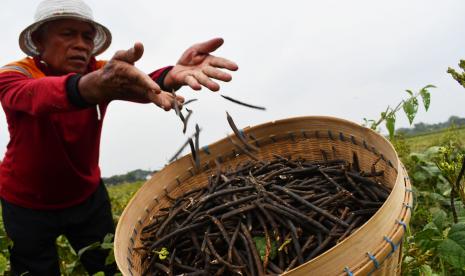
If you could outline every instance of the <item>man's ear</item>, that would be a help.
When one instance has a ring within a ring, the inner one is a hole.
[[[39,30],[34,31],[31,35],[32,40],[37,49],[38,52],[41,54],[44,48],[42,41],[43,41],[43,31]]]

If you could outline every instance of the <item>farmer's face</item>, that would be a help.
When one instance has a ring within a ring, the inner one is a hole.
[[[42,59],[56,74],[81,73],[85,73],[90,60],[92,51],[94,48],[94,39],[96,32],[92,25],[86,22],[70,19],[61,19],[46,23],[39,29],[33,37]]]

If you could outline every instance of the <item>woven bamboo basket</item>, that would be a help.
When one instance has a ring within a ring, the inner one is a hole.
[[[288,276],[313,275],[400,275],[402,239],[409,221],[413,196],[408,176],[393,147],[384,137],[369,129],[348,121],[336,118],[315,116],[293,118],[275,121],[243,129],[243,133],[261,150],[257,155],[261,160],[272,160],[274,154],[296,158],[301,157],[310,160],[323,160],[323,156],[351,161],[355,152],[358,157],[361,169],[368,172],[376,160],[381,159],[376,164],[376,170],[384,170],[384,175],[380,180],[392,190],[386,202],[365,224],[343,241],[314,259],[284,274]],[[224,139],[202,148],[200,154],[201,168],[196,169],[190,154],[172,163],[157,173],[141,187],[129,203],[120,218],[115,235],[115,255],[117,264],[123,275],[141,275],[141,256],[133,248],[140,246],[139,237],[141,230],[160,209],[169,205],[167,195],[173,199],[194,188],[207,184],[207,178],[216,170],[215,159],[219,159],[223,166],[233,166],[248,159],[231,141],[239,142],[233,134]]]

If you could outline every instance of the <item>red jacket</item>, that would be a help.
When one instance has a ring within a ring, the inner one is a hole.
[[[0,69],[0,100],[6,116],[10,138],[4,158],[0,165],[0,197],[7,201],[27,208],[38,209],[58,209],[70,207],[82,202],[95,191],[100,182],[101,176],[98,162],[101,131],[107,104],[83,108],[73,104],[67,95],[66,82],[73,74],[61,76],[49,76],[47,68],[35,59],[27,58]],[[154,72],[150,76],[160,84],[169,68],[165,67]],[[89,67],[89,71],[93,71],[103,66],[105,62],[98,62],[94,60]],[[97,107],[102,118],[99,121]]]

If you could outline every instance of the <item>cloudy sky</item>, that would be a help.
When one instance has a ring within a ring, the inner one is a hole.
[[[145,54],[136,65],[147,73],[166,65],[174,64],[185,49],[191,45],[215,37],[223,37],[226,43],[215,54],[236,61],[240,71],[234,72],[232,82],[224,84],[220,93],[251,103],[268,107],[266,112],[249,109],[226,101],[217,94],[206,90],[195,92],[183,87],[181,92],[186,98],[200,99],[190,106],[194,111],[187,134],[192,133],[195,121],[202,127],[201,144],[210,144],[231,132],[227,123],[225,111],[230,113],[240,127],[250,126],[273,120],[304,115],[330,115],[362,123],[364,118],[376,119],[388,105],[395,105],[407,96],[405,89],[417,90],[428,84],[435,84],[438,89],[432,89],[432,103],[429,111],[420,110],[416,120],[431,123],[445,121],[452,115],[464,116],[465,91],[445,72],[449,66],[456,68],[460,59],[465,59],[465,0],[447,0],[373,1],[365,0],[343,1],[287,1],[241,0],[231,1],[197,0],[150,1],[86,0],[93,9],[96,18],[113,32],[113,45],[98,58],[109,59],[116,50],[130,48],[136,40],[145,44]],[[135,169],[160,169],[187,138],[182,133],[182,124],[173,112],[165,112],[155,106],[113,101],[109,108],[103,130],[100,162],[103,176],[125,173]],[[16,42],[21,30],[32,22],[37,0],[1,0],[0,23],[3,27],[0,48],[0,65],[24,57]],[[4,114],[0,113],[0,155],[3,156],[9,137]],[[407,127],[408,123],[404,115],[399,113],[397,127]]]

